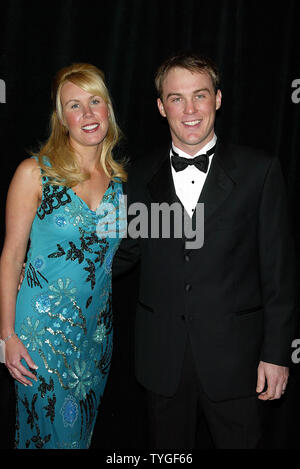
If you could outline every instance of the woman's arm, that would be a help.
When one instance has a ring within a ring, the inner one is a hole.
[[[14,333],[16,299],[18,290],[18,286],[28,242],[31,226],[42,196],[40,173],[37,163],[34,159],[27,159],[22,162],[17,169],[11,182],[8,192],[6,207],[6,231],[4,244],[0,260],[0,336],[4,339]],[[31,384],[23,375],[35,379],[34,375],[27,370],[21,363],[23,357],[30,368],[34,368],[35,366],[22,342],[14,334],[6,343],[6,365],[14,378],[26,385]]]

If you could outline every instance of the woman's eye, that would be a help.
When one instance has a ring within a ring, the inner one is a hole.
[[[100,100],[96,98],[91,101],[92,103],[92,104],[96,105],[100,103]]]
[[[73,103],[75,104],[71,105],[71,109],[76,109],[80,106],[79,105],[78,103]]]

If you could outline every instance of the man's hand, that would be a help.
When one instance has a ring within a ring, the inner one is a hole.
[[[264,401],[271,400],[280,399],[284,393],[287,385],[289,374],[289,368],[272,364],[261,361],[258,368],[258,375],[256,392],[261,393],[258,397],[259,399]],[[267,380],[267,390],[264,392],[262,392],[265,386]]]

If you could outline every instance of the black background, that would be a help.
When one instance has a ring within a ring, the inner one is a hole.
[[[6,103],[0,104],[1,167],[0,196],[1,240],[4,234],[4,211],[7,188],[16,166],[48,136],[48,124],[50,113],[50,88],[52,79],[57,69],[75,62],[89,62],[104,70],[119,124],[125,135],[122,151],[132,158],[168,140],[168,127],[157,111],[153,76],[158,65],[169,55],[180,50],[195,50],[213,58],[221,70],[223,102],[217,121],[217,135],[233,142],[262,148],[280,157],[287,186],[292,221],[297,246],[300,231],[297,227],[300,135],[299,129],[300,105],[292,102],[292,81],[300,78],[299,37],[300,1],[287,0],[283,3],[252,0],[121,0],[79,2],[70,0],[52,1],[9,0],[0,5],[0,78],[6,82]],[[146,419],[143,391],[135,381],[133,370],[133,335],[134,313],[137,291],[138,272],[132,272],[129,276],[114,283],[115,333],[115,346],[112,367],[95,431],[92,446],[97,449],[147,448]],[[297,396],[300,390],[299,368],[292,364],[289,391],[282,401],[263,404],[264,424],[263,448],[297,448],[297,423],[300,416],[300,403]],[[0,365],[0,389],[1,447],[10,448],[14,431],[14,402],[13,385],[7,376],[6,369]],[[204,444],[210,447],[210,441],[203,427]]]

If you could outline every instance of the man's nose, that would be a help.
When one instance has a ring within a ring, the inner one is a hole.
[[[187,114],[192,114],[196,112],[197,110],[195,103],[193,99],[192,99],[185,101],[185,107],[184,112]]]

